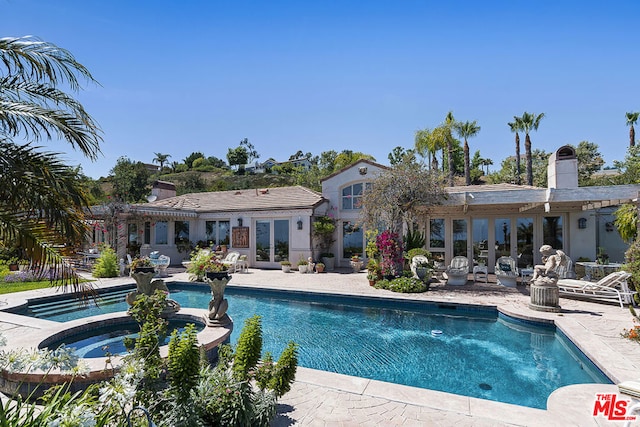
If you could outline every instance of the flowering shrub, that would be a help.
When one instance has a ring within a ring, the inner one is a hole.
[[[403,247],[402,242],[398,234],[389,230],[386,230],[377,236],[376,241],[376,245],[381,258],[380,267],[383,276],[388,277],[388,276],[397,277],[401,274],[404,261],[403,254]]]
[[[207,272],[220,272],[228,270],[228,266],[225,265],[216,258],[214,253],[207,249],[198,249],[192,253],[190,262],[187,268],[187,272],[191,281],[203,281],[204,277]]]
[[[43,281],[45,280],[49,281],[58,280],[60,277],[55,270],[50,270],[38,272],[33,270],[22,270],[24,271],[10,272],[4,276],[4,282],[8,283],[31,282]]]
[[[374,286],[377,289],[384,289],[400,293],[420,293],[425,292],[429,289],[429,285],[424,283],[423,281],[417,278],[409,277],[400,277],[392,280],[381,280],[376,282]]]

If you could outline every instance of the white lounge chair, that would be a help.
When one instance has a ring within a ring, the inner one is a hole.
[[[467,258],[463,256],[455,256],[452,260],[449,266],[446,270],[443,275],[446,277],[448,285],[465,285],[467,281],[469,270],[469,263]]]
[[[233,251],[235,252],[228,252],[224,259],[221,260],[221,263],[227,266],[229,271],[232,272],[236,272],[238,267],[238,261],[241,253]]]
[[[159,277],[167,277],[167,269],[170,264],[170,257],[165,255],[159,255],[158,257],[151,260],[152,264],[155,266]]]
[[[628,278],[631,274],[623,271],[619,271],[610,274],[601,279],[597,282],[591,282],[582,280],[570,279],[558,279],[558,286],[560,295],[600,300],[617,301],[623,309],[625,303],[629,304],[633,303],[633,295],[637,292],[629,290],[627,283]]]
[[[496,263],[495,270],[496,277],[497,283],[506,287],[516,287],[517,281],[519,275],[516,262],[512,257],[507,257],[503,256],[498,259]]]

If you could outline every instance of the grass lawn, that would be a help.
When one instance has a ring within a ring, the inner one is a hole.
[[[10,283],[2,282],[0,277],[0,294],[5,294],[18,292],[45,288],[62,287],[62,285],[56,284],[51,283],[49,280],[33,282],[20,282]],[[90,280],[84,279],[80,279],[80,282],[86,282]]]

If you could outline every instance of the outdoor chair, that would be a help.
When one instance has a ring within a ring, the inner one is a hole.
[[[621,308],[624,308],[624,303],[633,304],[633,296],[636,292],[630,291],[627,284],[627,279],[632,275],[624,271],[619,271],[610,274],[601,279],[596,283],[583,280],[569,279],[559,279],[557,283],[560,295],[565,296],[572,296],[578,298],[613,301],[618,302]]]
[[[151,259],[152,264],[156,267],[156,271],[159,277],[167,277],[167,269],[170,264],[170,257],[165,255],[160,255],[156,258]]]
[[[516,261],[511,257],[507,257],[503,256],[497,260],[495,268],[495,272],[498,284],[507,287],[516,287],[519,273],[517,268]]]
[[[467,258],[463,256],[455,256],[452,260],[449,266],[446,270],[444,274],[447,280],[447,285],[458,285],[458,286],[466,284],[469,271],[469,263]]]
[[[232,251],[234,252],[228,252],[226,256],[221,261],[222,264],[228,267],[229,272],[236,272],[237,268],[237,263],[240,256],[239,252],[238,252]]]

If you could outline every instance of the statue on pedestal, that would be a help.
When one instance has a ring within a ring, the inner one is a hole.
[[[538,281],[546,285],[557,285],[558,275],[557,270],[567,262],[567,258],[563,251],[554,249],[549,245],[543,245],[539,250],[542,256],[543,265],[536,265],[534,268],[534,273],[532,278],[532,282]]]
[[[129,292],[124,300],[132,307],[138,295],[145,295],[150,296],[154,294],[156,290],[160,290],[169,294],[169,290],[164,281],[160,279],[152,280],[155,274],[154,272],[134,272],[130,274],[136,282],[136,290]],[[163,317],[165,316],[179,311],[180,307],[179,303],[170,299],[166,299],[166,306],[162,313]]]
[[[208,326],[223,326],[229,323],[231,320],[226,313],[228,309],[228,302],[224,297],[224,291],[230,278],[229,276],[219,279],[211,279],[205,276],[204,281],[210,285],[212,298],[209,303],[208,311],[205,317]]]

